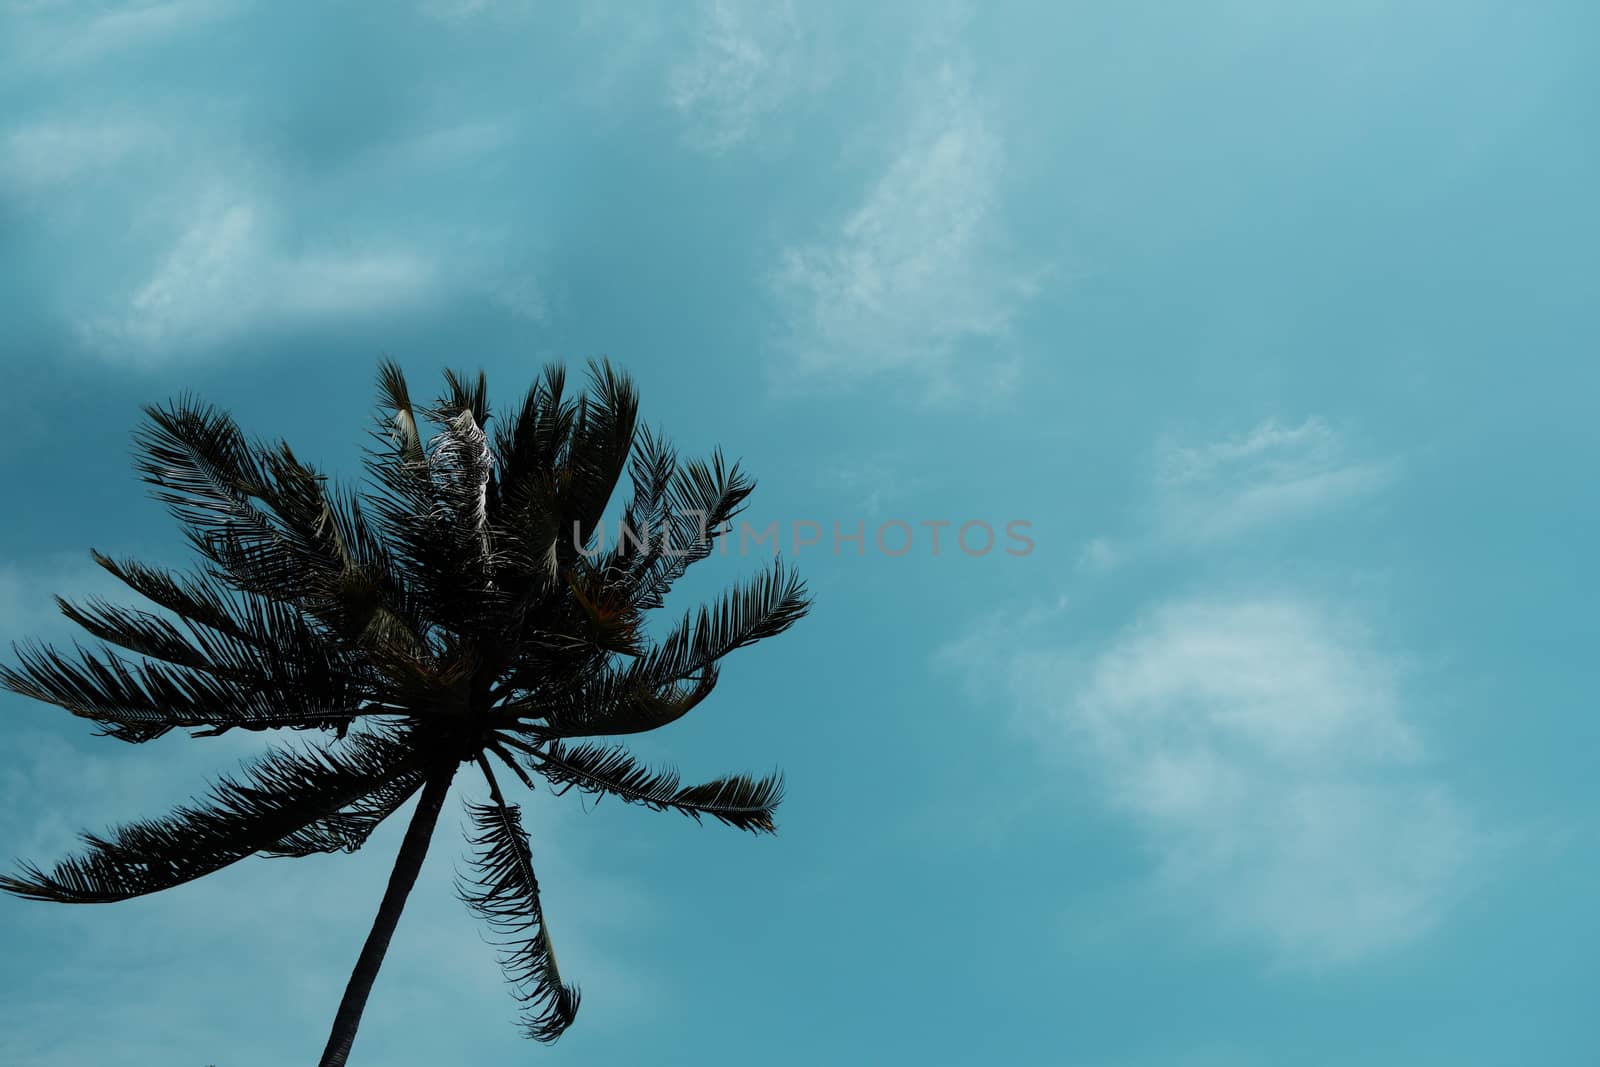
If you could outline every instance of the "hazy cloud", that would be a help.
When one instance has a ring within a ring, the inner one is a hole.
[[[792,0],[770,3],[753,3],[748,0],[703,0],[699,5],[694,41],[689,55],[670,69],[668,80],[670,102],[688,124],[690,143],[712,152],[723,152],[749,137],[764,118],[797,96],[821,88],[828,80],[827,68],[813,38],[802,24]],[[817,18],[820,9],[809,9],[806,15]]]
[[[148,46],[173,36],[233,16],[248,7],[242,0],[135,0],[131,2],[91,5],[71,3],[36,3],[14,4],[0,14],[13,21],[4,50],[12,62],[32,66],[63,66],[92,62],[112,53]]]
[[[845,380],[895,373],[914,379],[913,390],[934,398],[951,398],[960,389],[988,393],[1005,389],[1014,373],[1014,360],[999,350],[1018,311],[1037,290],[1037,272],[1017,267],[1009,256],[999,211],[1005,155],[998,128],[959,67],[947,63],[922,84],[910,123],[857,207],[822,240],[784,248],[773,283],[789,324],[777,347],[789,375],[799,378]]]
[[[1107,571],[1116,567],[1124,557],[1125,549],[1107,537],[1094,537],[1084,544],[1079,556],[1079,568],[1095,571]]]
[[[80,320],[81,334],[91,345],[119,352],[130,350],[145,359],[222,342],[261,323],[290,324],[320,317],[360,315],[418,301],[427,295],[436,277],[433,260],[403,247],[376,244],[364,250],[291,250],[281,237],[268,210],[257,199],[217,192],[207,199],[169,249],[137,285],[111,305]]]
[[[1019,725],[1060,743],[1064,756],[1088,767],[1110,808],[1129,819],[1152,854],[1152,882],[1170,904],[1228,938],[1261,944],[1281,963],[1300,967],[1345,964],[1412,941],[1437,924],[1474,852],[1475,830],[1452,791],[1428,766],[1426,743],[1403,697],[1401,658],[1383,649],[1361,625],[1308,598],[1281,596],[1183,598],[1162,603],[1097,647],[1027,637],[1051,629],[1034,617],[1026,627],[991,623],[947,650],[983,678],[998,678],[1015,700]]]
[[[1167,446],[1159,457],[1157,508],[1164,527],[1171,536],[1187,540],[1214,540],[1257,526],[1316,513],[1388,485],[1396,473],[1392,462],[1356,458],[1343,436],[1318,417],[1310,417],[1298,425],[1287,425],[1269,418],[1245,435],[1197,446]]]
[[[164,132],[152,123],[137,119],[52,119],[33,122],[13,128],[0,137],[0,187],[8,187],[19,192],[33,192],[50,188],[88,174],[112,168],[136,152],[165,140]]]
[[[1246,433],[1200,444],[1164,443],[1155,450],[1154,467],[1137,527],[1123,534],[1094,536],[1080,548],[1078,564],[1082,571],[1105,572],[1151,554],[1170,553],[1174,548],[1214,550],[1248,533],[1330,512],[1389,487],[1399,475],[1400,464],[1393,458],[1368,455],[1320,416],[1312,416],[1295,425],[1270,417]]]

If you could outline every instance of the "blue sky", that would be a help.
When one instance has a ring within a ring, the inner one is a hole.
[[[777,839],[757,839],[645,811],[536,794],[528,810],[553,936],[586,997],[577,1026],[553,1049],[522,1041],[489,948],[451,891],[460,807],[448,807],[355,1046],[359,1063],[882,1063],[1209,1067],[1589,1063],[1597,950],[1595,643],[1596,280],[1600,8],[1584,3],[880,4],[540,4],[507,0],[308,4],[8,0],[0,5],[0,360],[4,360],[0,636],[71,639],[48,594],[110,592],[87,549],[181,563],[182,540],[127,465],[139,405],[191,389],[335,470],[354,474],[381,355],[430,384],[445,364],[485,369],[500,397],[518,395],[545,360],[610,355],[640,380],[646,416],[692,453],[723,443],[760,477],[752,519],[824,524],[824,546],[798,550],[818,607],[799,629],[730,663],[716,698],[636,747],[695,776],[782,765],[791,783]],[[162,896],[96,909],[0,901],[0,1061],[10,1064],[280,1064],[314,1057],[374,910],[402,828],[396,820],[355,856],[250,861]],[[252,739],[174,739],[128,748],[59,711],[3,697],[0,852],[48,859],[85,829],[161,811],[252,752]],[[926,521],[1029,522],[1031,554],[933,552]],[[832,554],[831,526],[913,523],[913,551]],[[702,593],[761,565],[732,556],[703,565]]]

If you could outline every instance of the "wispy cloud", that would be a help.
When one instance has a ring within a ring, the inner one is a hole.
[[[858,458],[851,457],[843,458],[819,468],[816,480],[817,487],[842,493],[857,501],[869,518],[881,516],[888,504],[904,500],[929,488],[935,481],[924,474],[915,473],[916,464],[913,459],[898,455],[884,454],[876,457]]]
[[[6,50],[13,62],[31,66],[66,66],[92,62],[113,53],[149,46],[176,35],[236,15],[248,7],[244,0],[135,0],[131,2],[96,5],[43,3],[16,5],[7,14],[16,21]]]
[[[490,7],[490,0],[418,0],[417,9],[424,16],[444,21],[467,18],[482,13]]]
[[[511,6],[527,6],[520,3],[514,5],[504,0],[419,0],[416,6],[419,13],[426,17],[444,22],[459,22],[486,15]]]
[[[516,125],[511,119],[499,117],[479,117],[426,129],[397,143],[392,150],[393,163],[422,167],[479,165],[483,157],[507,147],[515,141]]]
[[[144,364],[198,352],[263,326],[295,328],[320,322],[348,321],[391,310],[426,308],[445,293],[475,299],[517,318],[543,322],[549,311],[548,293],[504,227],[454,225],[442,218],[398,232],[376,226],[359,211],[328,211],[326,204],[356,206],[358,195],[337,172],[322,175],[280,168],[214,124],[181,121],[176,113],[158,110],[137,117],[47,113],[0,132],[0,196],[9,196],[30,226],[74,240],[92,232],[101,252],[91,263],[62,263],[52,286],[54,311],[72,324],[79,343],[108,357]],[[515,143],[517,126],[504,116],[461,115],[399,132],[372,154],[386,172],[423,176],[450,168],[468,168]]]
[[[361,315],[419,301],[427,295],[435,279],[435,263],[429,258],[402,247],[378,245],[362,250],[291,250],[276,229],[269,209],[252,197],[216,192],[196,209],[191,221],[146,277],[112,306],[93,311],[79,323],[83,338],[95,347],[148,359],[219,343],[262,323],[293,324],[321,317]]]
[[[490,279],[486,284],[486,290],[493,301],[514,317],[531,322],[544,322],[550,311],[550,302],[544,287],[537,276],[529,272],[523,272]]]
[[[1296,426],[1269,419],[1246,434],[1199,446],[1168,446],[1160,457],[1158,508],[1168,532],[1185,538],[1203,540],[1221,538],[1255,526],[1310,515],[1386,486],[1395,476],[1395,465],[1389,461],[1363,460],[1355,456],[1343,436],[1321,419],[1312,416]]]
[[[0,134],[0,186],[17,192],[30,193],[52,188],[77,178],[114,167],[138,151],[166,140],[161,127],[141,119],[48,119],[22,125]]]
[[[1098,783],[1108,805],[1137,828],[1154,861],[1153,882],[1163,899],[1226,938],[1261,944],[1285,966],[1344,965],[1414,940],[1438,923],[1474,853],[1478,837],[1455,794],[1428,766],[1426,742],[1403,696],[1401,657],[1381,647],[1364,626],[1307,597],[1274,596],[1203,596],[1164,602],[1097,647],[1041,639],[1042,621],[1033,617],[1026,628],[991,622],[946,651],[989,682],[997,676],[1015,701],[1019,726],[1052,739]]]
[[[1270,417],[1245,433],[1201,444],[1165,443],[1156,450],[1153,476],[1147,490],[1146,516],[1139,529],[1117,537],[1103,535],[1092,538],[1081,550],[1079,562],[1082,569],[1104,571],[1143,555],[1182,549],[1212,549],[1256,531],[1328,513],[1389,487],[1400,474],[1400,463],[1392,457],[1372,456],[1321,417],[1311,415],[1296,425]]]
[[[690,143],[712,152],[723,152],[751,136],[761,121],[800,94],[822,88],[828,81],[827,64],[806,27],[802,25],[792,0],[775,3],[752,3],[747,0],[701,0],[691,54],[671,68],[668,79],[670,101],[688,124]],[[814,18],[819,12],[813,8],[807,15]]]
[[[1015,361],[1001,349],[1018,311],[1038,289],[1039,271],[1018,267],[1010,255],[1000,211],[1005,156],[999,130],[958,64],[946,63],[920,83],[913,116],[885,166],[868,187],[861,202],[825,240],[785,248],[773,282],[789,327],[776,346],[790,376],[803,380],[849,380],[893,374],[914,380],[913,390],[935,399],[1001,391],[1011,382]]]
[[[1095,571],[1109,571],[1123,561],[1125,549],[1107,537],[1092,537],[1081,549],[1078,562],[1080,568]]]

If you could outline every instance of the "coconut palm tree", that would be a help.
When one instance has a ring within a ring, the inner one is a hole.
[[[86,837],[84,851],[47,869],[25,863],[0,886],[25,898],[74,904],[121,901],[186,883],[250,856],[289,857],[358,849],[384,819],[418,796],[376,918],[342,997],[321,1064],[345,1064],[369,995],[457,771],[470,764],[486,782],[488,803],[468,803],[470,856],[458,893],[491,929],[527,1035],[551,1042],[573,1022],[580,993],[558,970],[519,807],[505,798],[495,767],[532,789],[535,781],[770,834],[782,777],[733,776],[684,787],[674,773],[642,767],[623,748],[599,739],[656,729],[680,718],[712,692],[727,654],[788,629],[809,606],[803,583],[781,563],[650,637],[645,621],[688,567],[707,557],[754,484],[720,455],[683,463],[661,437],[637,426],[637,390],[607,363],[591,364],[588,388],[571,397],[562,369],[551,366],[490,435],[486,382],[447,372],[444,396],[428,408],[414,406],[400,368],[387,361],[379,370],[380,412],[360,491],[338,490],[285,444],[248,441],[232,418],[189,397],[151,408],[136,438],[136,466],[180,522],[201,563],[187,575],[95,553],[96,562],[161,611],[57,599],[62,612],[107,647],[68,653],[33,644],[17,648],[18,666],[0,668],[4,686],[96,722],[111,737],[139,743],[182,728],[201,738],[235,729],[316,731],[322,739],[279,746],[172,814]],[[621,518],[633,535],[605,544],[603,514],[624,475],[633,490]]]

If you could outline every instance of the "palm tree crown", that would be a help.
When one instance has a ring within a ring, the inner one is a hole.
[[[471,857],[458,891],[493,931],[529,1037],[554,1041],[573,1021],[580,995],[558,972],[519,807],[505,799],[493,768],[496,763],[531,788],[536,781],[771,833],[782,778],[733,776],[685,788],[674,773],[649,769],[603,738],[651,730],[678,719],[713,691],[725,655],[789,628],[809,606],[803,583],[781,564],[677,621],[658,641],[647,636],[645,619],[741,509],[754,484],[720,455],[683,463],[661,437],[637,426],[637,390],[607,363],[591,364],[588,388],[570,397],[563,370],[551,366],[490,435],[486,382],[447,372],[445,394],[430,407],[414,407],[399,367],[386,361],[379,373],[379,419],[360,491],[339,490],[282,444],[248,441],[231,417],[188,398],[149,409],[137,438],[137,467],[180,522],[202,565],[187,575],[94,553],[95,561],[161,611],[57,599],[62,612],[109,648],[69,653],[34,644],[17,648],[18,666],[0,668],[0,684],[93,721],[114,738],[140,743],[179,728],[207,737],[233,729],[323,731],[323,740],[279,747],[172,814],[85,838],[85,851],[46,869],[26,863],[0,887],[30,899],[74,903],[118,901],[174,887],[252,855],[293,856],[358,849],[380,822],[421,793],[378,915],[341,1003],[322,1063],[341,1065],[456,770],[471,763],[487,781],[489,803],[469,805]],[[624,476],[632,483],[622,522],[644,536],[604,545],[602,515]]]

